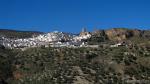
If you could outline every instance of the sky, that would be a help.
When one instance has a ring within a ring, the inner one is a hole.
[[[56,31],[70,32],[77,33],[75,32],[80,32],[83,27],[87,28],[88,31],[92,31],[95,29],[103,29],[116,28],[120,27],[127,28],[150,29],[150,0],[0,0],[0,29],[13,29],[18,30],[33,31],[37,31],[48,32],[58,30]]]

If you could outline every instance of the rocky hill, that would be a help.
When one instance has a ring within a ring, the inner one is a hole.
[[[114,29],[103,30],[99,30],[92,32],[93,35],[97,37],[104,37],[108,39],[106,40],[115,41],[121,41],[128,40],[132,38],[137,38],[150,39],[150,31],[148,30],[142,30],[134,29],[120,28],[112,28]]]

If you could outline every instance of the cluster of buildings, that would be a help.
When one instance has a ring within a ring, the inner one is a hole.
[[[78,35],[71,34],[55,31],[53,32],[52,32],[44,34],[39,35],[35,37],[27,38],[17,39],[13,39],[2,37],[0,39],[0,44],[3,45],[8,48],[21,48],[30,47],[34,47],[43,46],[41,45],[48,47],[46,46],[57,47],[76,47],[74,46],[82,47],[86,45],[86,43],[82,40],[85,40],[91,37],[91,34],[88,32],[82,32]]]

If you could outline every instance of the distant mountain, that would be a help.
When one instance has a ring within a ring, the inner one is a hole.
[[[37,36],[35,35],[43,34],[43,32],[33,31],[22,31],[14,30],[4,29],[0,29],[0,34],[1,38],[3,35],[3,37],[12,38],[28,38],[33,36],[33,35]]]

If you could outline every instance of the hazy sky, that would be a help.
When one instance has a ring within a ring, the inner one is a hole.
[[[149,29],[150,27],[150,0],[0,0],[0,28],[14,29],[21,30],[27,30],[42,31],[46,32],[55,30],[69,32],[78,32],[80,31],[82,27],[87,27],[88,30],[91,31],[95,28],[103,29],[117,27],[138,28]]]

